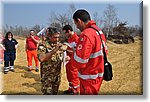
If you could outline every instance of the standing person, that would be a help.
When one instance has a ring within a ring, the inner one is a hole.
[[[0,31],[0,64],[3,64],[4,56],[4,50],[2,46],[3,46],[2,43],[2,42],[4,38],[1,33]]]
[[[62,47],[61,49],[62,45],[63,44],[59,43],[60,33],[57,29],[53,27],[49,27],[48,29],[47,27],[46,33],[47,37],[45,41],[44,42],[44,43],[39,44],[38,49],[38,56],[39,60],[41,63],[40,62],[41,70],[41,76],[42,90],[43,94],[55,95],[58,94],[58,91],[61,79],[61,67],[63,50]]]
[[[90,15],[86,10],[82,9],[79,10],[77,10],[73,15],[74,22],[76,25],[79,30],[80,28],[81,33],[77,44],[77,48],[75,52],[71,61],[72,65],[77,68],[78,68],[78,73],[80,81],[80,94],[85,95],[85,94],[90,95],[97,95],[98,93],[103,80],[104,66],[104,60],[103,56],[102,43],[100,39],[100,36],[98,32],[92,28],[89,27],[91,26],[95,28],[100,32],[103,42],[106,51],[106,41],[105,36],[98,26],[97,27],[95,21],[91,20]]]
[[[63,32],[65,33],[68,38],[68,42],[70,46],[71,47],[67,47],[66,53],[67,51],[67,56],[66,60],[70,61],[66,64],[66,71],[67,79],[69,83],[69,87],[68,90],[64,91],[64,94],[70,94],[74,95],[79,94],[79,82],[78,73],[78,69],[75,67],[71,66],[71,59],[70,59],[73,54],[73,53],[76,48],[76,44],[78,40],[79,37],[77,36],[76,32],[73,32],[73,30],[71,26],[69,25],[65,25],[63,28]]]
[[[35,66],[35,71],[38,72],[39,70],[39,62],[37,56],[37,46],[39,42],[39,38],[36,36],[35,35],[35,31],[34,30],[30,30],[30,35],[27,37],[26,42],[25,48],[27,55],[28,67],[28,71],[32,71],[32,59],[34,56]]]
[[[16,49],[18,45],[18,42],[13,38],[13,34],[11,32],[7,32],[5,38],[2,42],[2,47],[4,50],[4,74],[7,74],[9,70],[13,72],[15,71],[14,68],[14,62],[16,58]]]

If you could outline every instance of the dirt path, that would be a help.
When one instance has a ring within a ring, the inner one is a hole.
[[[111,43],[113,42],[107,42],[108,47],[109,51],[109,55],[108,60],[112,63],[114,76],[112,81],[108,82],[103,81],[103,82],[100,93],[98,94],[141,94],[143,93],[142,74],[143,67],[142,66],[142,59],[143,53],[141,49],[142,49],[142,41],[141,41],[137,39],[135,43],[129,44],[120,44],[122,45]],[[1,71],[0,73],[2,76],[3,80],[1,81],[3,86],[2,94],[42,94],[40,90],[41,89],[40,82],[40,77],[39,72],[34,72],[36,71],[29,72],[27,71],[27,67],[26,54],[24,50],[25,40],[24,38],[20,38],[16,37],[17,41],[19,42],[19,46],[17,50],[17,58],[15,62],[15,73],[11,72],[10,73],[4,75]],[[62,79],[61,84],[59,90],[59,94],[62,94],[63,91],[67,89],[68,85],[66,78],[65,70],[63,67],[62,72]]]

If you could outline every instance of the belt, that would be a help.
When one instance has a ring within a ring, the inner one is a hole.
[[[29,51],[36,50],[36,48],[34,49],[28,49]]]

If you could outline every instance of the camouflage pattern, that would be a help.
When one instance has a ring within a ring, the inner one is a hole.
[[[41,76],[42,90],[43,94],[47,94],[54,95],[58,94],[58,91],[61,80],[61,66],[63,54],[63,51],[62,50],[58,50],[53,56],[52,54],[52,58],[45,62],[41,62],[40,64],[41,72]],[[48,41],[44,41],[46,42],[39,44],[38,49],[38,59],[40,55],[41,54],[46,53],[51,51],[55,48],[56,44],[54,44]]]

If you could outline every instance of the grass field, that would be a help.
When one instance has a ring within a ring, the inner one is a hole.
[[[102,95],[120,95],[118,94],[125,95],[139,95],[143,94],[143,67],[142,65],[143,59],[142,41],[137,38],[136,37],[135,42],[136,43],[126,44],[116,44],[109,41],[107,42],[108,50],[109,50],[108,55],[108,60],[112,63],[113,67],[113,72],[114,76],[112,81],[109,82],[103,81],[99,94]],[[35,70],[31,71],[33,72],[28,72],[27,69],[27,63],[25,49],[25,38],[17,37],[15,37],[19,43],[19,45],[17,51],[17,57],[15,63],[15,72],[10,72],[7,74],[3,74],[2,69],[3,71],[3,65],[1,65],[1,73],[0,71],[1,77],[2,93],[0,94],[25,94],[29,95],[31,94],[42,95],[41,91],[40,74],[39,72],[35,72]],[[66,78],[66,72],[65,68],[62,68],[62,77],[61,84],[59,90],[59,94],[63,94],[61,93],[68,88],[68,84]]]

